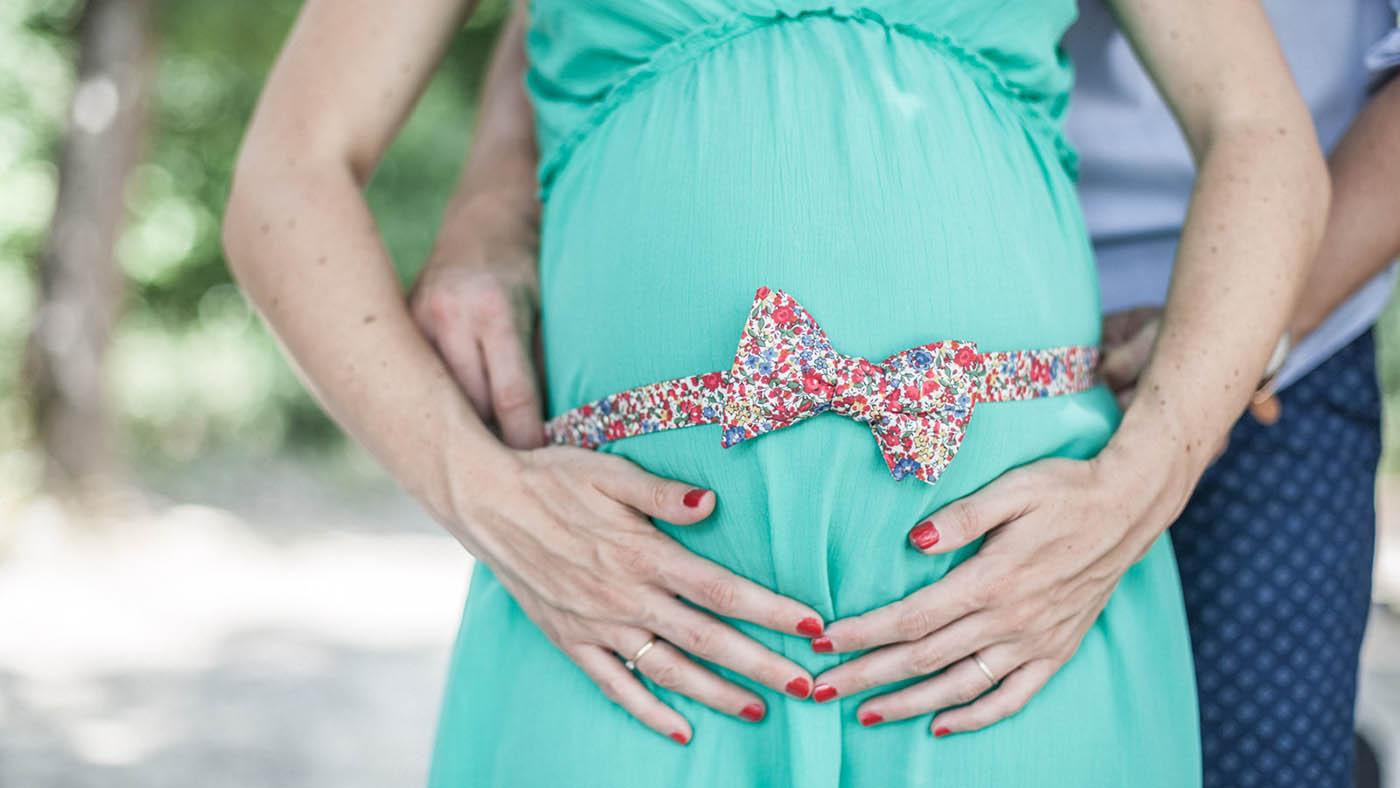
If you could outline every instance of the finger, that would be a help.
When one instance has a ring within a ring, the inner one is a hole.
[[[717,502],[713,491],[651,474],[629,460],[616,455],[598,453],[593,455],[600,467],[594,479],[594,486],[606,495],[647,515],[672,524],[692,524],[708,517]]]
[[[929,726],[936,738],[955,733],[979,730],[1017,713],[1043,687],[1055,670],[1054,664],[1048,660],[1038,660],[1019,667],[1003,679],[996,689],[988,692],[969,705],[947,710],[936,715]]]
[[[857,616],[828,623],[824,637],[813,641],[815,651],[844,652],[866,649],[893,643],[915,641],[973,612],[973,595],[968,590],[969,584],[977,582],[977,574],[964,563],[955,568],[937,582],[922,588],[903,599]]]
[[[433,343],[477,413],[487,423],[493,418],[485,371],[475,335],[467,326],[462,314],[462,300],[454,290],[426,274],[416,284],[410,297],[411,313],[419,328]]]
[[[435,341],[441,355],[473,407],[483,422],[491,423],[495,418],[488,384],[480,350],[474,336],[464,331],[453,331],[440,334]]]
[[[1115,393],[1115,397],[1120,410],[1126,411],[1131,404],[1136,395],[1136,386],[1134,385]]]
[[[1103,318],[1101,345],[1106,349],[1127,342],[1140,332],[1143,326],[1155,318],[1159,318],[1163,311],[1161,307],[1143,306],[1111,313]]]
[[[649,606],[648,628],[681,649],[699,658],[730,669],[763,685],[798,698],[807,698],[812,685],[810,674],[797,664],[774,652],[730,626],[670,596],[660,604]]]
[[[895,721],[970,703],[992,690],[995,686],[970,657],[963,657],[936,675],[892,693],[870,698],[857,709],[857,720],[867,726],[883,721]],[[1013,660],[1011,646],[997,646],[979,653],[989,666],[1006,664]]]
[[[926,554],[941,554],[960,549],[998,526],[1021,516],[1029,510],[1031,497],[1020,474],[1013,470],[1001,476],[972,494],[952,502],[932,514],[909,531],[908,540],[918,550]]]
[[[1111,389],[1118,390],[1136,383],[1146,365],[1149,358],[1160,327],[1160,320],[1156,318],[1148,321],[1128,340],[1105,353],[1099,368],[1101,376]]]
[[[609,651],[600,646],[586,645],[577,647],[569,656],[599,687],[609,699],[621,706],[645,725],[658,733],[684,745],[692,739],[692,730],[687,720],[659,699]]]
[[[661,585],[719,616],[745,620],[773,630],[805,637],[816,637],[822,635],[824,627],[820,614],[811,607],[776,593],[713,562],[696,555],[677,543],[671,541],[658,564]]]
[[[675,647],[659,638],[646,653],[635,662],[636,669],[657,685],[691,698],[721,713],[732,715],[751,722],[759,722],[766,714],[766,706],[759,696],[719,676],[712,671],[696,663]]]
[[[991,645],[984,617],[966,617],[914,642],[888,645],[842,663],[815,677],[816,692],[829,697],[853,695],[869,689],[916,677],[925,676],[941,671],[974,653]],[[989,682],[978,670],[984,690]]]
[[[505,323],[493,329],[481,340],[493,410],[504,442],[513,448],[522,449],[537,448],[546,444],[542,405],[537,377],[534,368],[527,358],[525,348],[531,338],[522,335],[511,325]]]

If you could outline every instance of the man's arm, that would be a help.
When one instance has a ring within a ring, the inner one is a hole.
[[[1371,99],[1330,156],[1330,171],[1333,184],[1333,203],[1323,242],[1289,327],[1293,336],[1299,339],[1317,328],[1343,302],[1400,255],[1400,79],[1392,79]]]
[[[1333,187],[1333,198],[1322,244],[1288,324],[1294,344],[1319,327],[1327,317],[1400,254],[1400,178],[1400,79],[1392,79],[1364,108],[1330,156],[1329,171]],[[1103,375],[1125,409],[1131,401],[1160,328],[1161,308],[1149,307],[1106,315],[1103,336],[1105,355]],[[1250,405],[1259,419],[1277,415],[1271,400]]]
[[[413,289],[409,303],[416,323],[433,343],[478,414],[506,444],[521,450],[543,445],[542,359],[537,341],[539,304],[537,263],[540,208],[535,170],[538,159],[531,106],[522,81],[527,64],[524,40],[527,18],[523,4],[517,4],[498,41],[487,76],[467,166],[446,212],[436,243]]]

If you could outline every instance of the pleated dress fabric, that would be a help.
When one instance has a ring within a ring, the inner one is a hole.
[[[1074,154],[1059,133],[1072,73],[1056,45],[1077,12],[1073,0],[966,0],[811,6],[779,3],[534,0],[527,44],[532,64],[525,80],[536,110],[543,210],[540,272],[549,415],[636,385],[730,367],[756,288],[783,288],[807,308],[840,352],[876,359],[938,339],[971,340],[984,352],[1098,343],[1100,327],[1094,264],[1073,188]],[[638,723],[547,640],[485,567],[476,565],[451,662],[430,776],[432,786],[804,786],[1196,786],[1200,779],[1197,708],[1182,598],[1170,545],[1164,537],[1125,577],[1074,656],[1021,712],[980,732],[932,738],[929,715],[863,728],[854,710],[872,691],[823,703],[793,699],[715,667],[763,696],[769,712],[760,724],[744,722],[653,684],[652,691],[691,720],[694,740],[682,747]],[[699,525],[656,524],[687,547],[769,588],[812,605],[827,621],[875,609],[938,580],[977,548],[932,558],[911,550],[905,535],[921,518],[1018,466],[1046,457],[1090,458],[1105,444],[1121,416],[1110,393],[1102,386],[1078,394],[976,406],[961,449],[937,484],[893,480],[866,425],[829,412],[723,450],[717,424],[623,438],[600,447],[658,474],[716,490],[717,509]],[[852,656],[814,653],[806,639],[734,621],[737,628],[816,674]]]

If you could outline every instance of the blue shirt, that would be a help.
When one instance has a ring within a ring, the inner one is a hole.
[[[1163,304],[1195,174],[1193,162],[1180,129],[1101,1],[1080,0],[1080,17],[1063,42],[1076,67],[1076,80],[1066,124],[1069,137],[1080,153],[1079,193],[1097,255],[1102,309],[1107,313],[1135,306]],[[1324,150],[1335,146],[1364,105],[1381,71],[1400,62],[1400,34],[1396,30],[1400,0],[1263,0],[1299,88],[1310,109]],[[1339,307],[1321,326],[1297,344],[1278,378],[1280,388],[1295,380],[1372,325],[1386,305],[1393,289],[1396,266],[1380,273]]]

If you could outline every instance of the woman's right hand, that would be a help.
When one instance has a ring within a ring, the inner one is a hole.
[[[636,663],[636,669],[657,685],[690,697],[718,711],[756,722],[767,712],[761,697],[689,659],[687,653],[727,668],[775,690],[806,699],[811,687],[811,674],[710,614],[735,618],[805,638],[821,633],[821,616],[810,607],[780,595],[691,552],[655,526],[648,517],[684,526],[702,521],[714,510],[715,492],[653,475],[620,456],[568,446],[554,446],[526,451],[508,450],[478,493],[463,505],[454,534],[488,567],[534,623],[612,699],[652,729],[683,744],[692,738],[690,723],[651,692],[623,663],[655,635],[656,642]]]

